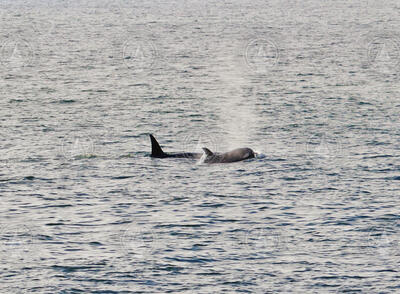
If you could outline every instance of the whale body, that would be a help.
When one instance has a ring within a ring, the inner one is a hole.
[[[182,152],[164,152],[159,144],[152,134],[149,134],[151,142],[152,150],[150,156],[156,158],[179,158],[200,159],[205,163],[227,163],[241,161],[248,159],[254,158],[255,154],[253,150],[249,148],[240,148],[224,153],[214,153],[207,148],[203,147],[204,153]]]
[[[203,147],[202,149],[203,149],[205,157],[203,161],[205,163],[228,163],[246,160],[246,159],[250,159],[255,157],[255,154],[253,150],[249,148],[239,148],[225,153],[219,154],[214,153],[207,148]]]
[[[159,144],[152,134],[150,134],[151,143],[152,147],[151,157],[158,158],[184,158],[199,159],[202,157],[202,153],[181,152],[177,152],[169,153],[164,152]]]

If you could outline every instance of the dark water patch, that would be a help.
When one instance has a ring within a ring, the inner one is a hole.
[[[73,287],[73,288],[66,290],[62,290],[61,289],[60,294],[68,294],[83,293],[87,293],[87,290],[84,290],[76,288]]]
[[[131,176],[123,176],[111,177],[111,179],[116,180],[127,179],[131,178],[135,178],[135,176],[133,175]]]
[[[187,257],[168,257],[165,259],[178,262],[189,263],[208,263],[217,261],[215,259],[207,258],[201,258],[191,257],[193,258]]]
[[[399,271],[395,269],[391,269],[389,268],[387,269],[379,269],[375,271],[378,272],[391,272],[396,273]],[[399,288],[400,288],[400,286],[396,287]]]
[[[99,93],[107,93],[108,91],[109,90],[101,89],[87,89],[85,90],[81,90],[82,93],[90,92]]]
[[[41,206],[44,208],[62,208],[71,207],[74,205],[68,204],[53,204],[55,205],[51,205]],[[65,198],[64,200],[66,200]]]
[[[224,275],[224,273],[213,271],[209,272],[204,272],[196,273],[196,275],[201,276],[220,276]]]
[[[374,105],[372,103],[363,101],[360,101],[356,104],[361,105]]]
[[[61,99],[63,100],[54,101],[50,103],[65,104],[71,104],[77,102],[76,100],[72,99]]]
[[[385,214],[382,216],[380,216],[373,219],[377,222],[392,222],[400,220],[400,215],[396,214]],[[400,224],[400,223],[398,224],[399,226]]]
[[[9,103],[20,103],[26,101],[22,99],[11,99],[10,98]]]
[[[54,265],[50,267],[55,270],[60,271],[67,273],[77,272],[81,271],[92,270],[98,270],[102,268],[107,264],[105,262],[104,264],[87,266],[64,266]]]
[[[183,267],[178,266],[174,265],[161,265],[157,267],[158,270],[163,271],[174,273],[179,273],[186,269]]]
[[[62,222],[59,222],[55,223],[47,223],[44,225],[49,226],[61,226],[66,225],[66,224]]]
[[[119,221],[111,222],[110,221],[110,225],[122,225],[129,224],[132,222],[129,220],[117,220]]]
[[[219,203],[202,203],[195,206],[200,207],[215,208],[217,208],[225,206],[225,204]]]
[[[87,244],[94,246],[101,246],[105,245],[101,243],[96,241],[92,241],[94,242],[90,242]]]
[[[287,181],[294,181],[301,180],[299,178],[289,177],[283,177],[279,179],[281,179]]]
[[[146,83],[137,83],[135,84],[130,84],[127,86],[132,87],[150,87],[150,85]]]
[[[389,158],[396,157],[396,156],[388,154],[384,154],[380,155],[366,156],[364,156],[363,159],[370,159],[385,158]]]
[[[186,228],[199,228],[207,225],[203,224],[157,224],[159,225],[155,225],[154,228],[181,228],[179,227]]]

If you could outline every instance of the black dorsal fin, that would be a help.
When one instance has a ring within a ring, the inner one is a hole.
[[[207,156],[213,156],[214,155],[213,152],[208,149],[209,148],[203,147],[202,149],[205,153]]]
[[[160,158],[168,156],[164,153],[159,144],[152,134],[148,135],[150,136],[152,148],[151,157],[158,157]]]

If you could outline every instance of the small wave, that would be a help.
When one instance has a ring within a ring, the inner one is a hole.
[[[262,152],[256,151],[255,152],[254,150],[255,158],[265,158],[266,156],[267,155]]]

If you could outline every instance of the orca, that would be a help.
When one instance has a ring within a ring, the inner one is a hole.
[[[170,153],[166,153],[164,152],[159,144],[152,134],[150,134],[151,143],[152,147],[151,157],[158,158],[182,158],[199,159],[202,157],[202,153],[179,152]]]
[[[214,153],[207,148],[203,147],[204,155],[205,156],[203,162],[206,163],[228,163],[246,160],[247,159],[255,158],[255,154],[253,150],[249,148],[239,148],[225,153],[219,154]]]

